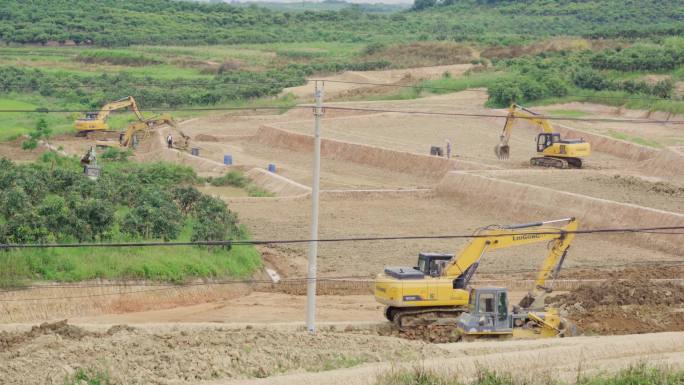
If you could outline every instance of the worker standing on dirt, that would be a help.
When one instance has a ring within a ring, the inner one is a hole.
[[[448,139],[446,139],[446,157],[449,159],[451,156],[452,148],[452,144],[450,140]]]
[[[168,148],[172,148],[173,143],[173,139],[171,134],[169,134],[166,139],[167,140]]]

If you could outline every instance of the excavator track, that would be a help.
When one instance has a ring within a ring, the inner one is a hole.
[[[538,167],[557,168],[561,169],[578,168],[582,168],[582,163],[581,159],[577,158],[563,158],[547,156],[542,157],[534,157],[530,159],[530,164],[533,166]]]
[[[418,326],[438,325],[441,326],[455,326],[457,320],[461,313],[465,312],[467,308],[443,307],[427,307],[418,309],[412,308],[396,308],[388,307],[385,311],[385,317],[397,327],[401,330]]]

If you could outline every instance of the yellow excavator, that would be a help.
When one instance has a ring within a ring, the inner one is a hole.
[[[141,141],[149,137],[152,130],[157,127],[165,124],[170,126],[175,129],[177,128],[177,122],[168,114],[164,114],[156,117],[130,123],[125,131],[119,133],[118,143],[113,141],[108,141],[102,140],[97,142],[97,147],[122,147],[135,149]],[[185,151],[189,145],[189,137],[179,130],[181,138],[175,141],[175,147]]]
[[[91,133],[102,132],[109,132],[109,127],[107,123],[107,118],[112,111],[120,109],[129,108],[132,110],[140,122],[145,120],[138,108],[135,99],[131,96],[105,104],[98,112],[87,112],[84,117],[77,119],[75,123],[75,127],[77,131],[77,136],[85,136]]]
[[[561,335],[570,323],[561,321],[557,311],[553,309],[544,309],[544,297],[552,291],[553,282],[559,273],[579,222],[574,217],[556,220],[512,225],[492,225],[477,230],[473,239],[457,256],[450,254],[420,253],[416,267],[388,267],[376,277],[374,291],[376,300],[385,305],[385,317],[400,329],[433,325],[461,327],[462,335],[480,335],[496,330],[502,335],[512,334],[514,327],[536,326],[535,332],[553,330],[550,334]],[[513,308],[513,312],[508,313],[508,297],[506,288],[485,288],[469,289],[469,283],[477,269],[481,259],[487,252],[512,247],[532,244],[546,241],[549,245],[549,252],[538,272],[534,288]],[[482,317],[490,320],[493,316],[499,322],[479,324]],[[477,320],[473,328],[473,319]]]
[[[510,151],[509,141],[513,126],[517,120],[523,119],[539,127],[542,131],[536,138],[536,148],[538,156],[530,159],[530,165],[535,166],[560,168],[564,169],[569,168],[582,168],[582,158],[590,156],[591,148],[590,144],[582,139],[562,139],[559,133],[555,132],[548,120],[542,118],[537,114],[517,104],[512,104],[509,110],[503,130],[500,139],[500,143],[495,146],[495,154],[499,159],[504,160],[509,159]]]

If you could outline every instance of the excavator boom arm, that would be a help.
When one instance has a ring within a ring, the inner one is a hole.
[[[576,218],[565,218],[557,220],[499,227],[481,230],[476,233],[477,237],[472,240],[465,249],[444,268],[444,275],[458,277],[479,263],[480,258],[488,251],[543,242],[552,242],[552,246],[547,256],[542,263],[535,283],[536,287],[545,287],[547,279],[556,277],[566,252],[571,242],[574,238],[574,234],[567,234],[577,229],[578,224]],[[566,223],[562,226],[552,226],[557,223]]]
[[[508,159],[510,152],[509,140],[511,135],[513,126],[518,119],[524,119],[539,127],[545,133],[553,133],[553,128],[547,120],[539,117],[537,114],[517,104],[512,104],[509,108],[509,110],[504,127],[500,136],[500,143],[495,146],[495,153],[499,159]]]
[[[129,97],[118,100],[107,104],[102,107],[98,114],[98,119],[105,120],[112,111],[124,108],[130,107],[140,121],[145,120],[138,108],[137,104],[135,100],[131,95]]]

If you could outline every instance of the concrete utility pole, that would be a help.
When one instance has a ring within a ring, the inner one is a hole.
[[[314,114],[315,120],[314,143],[314,164],[311,201],[312,199],[311,232],[308,259],[307,290],[307,328],[310,333],[315,333],[316,288],[317,263],[318,235],[319,200],[320,178],[320,158],[321,144],[320,131],[321,121],[323,114],[323,87],[324,83],[316,81],[314,94],[315,98],[315,103]]]

